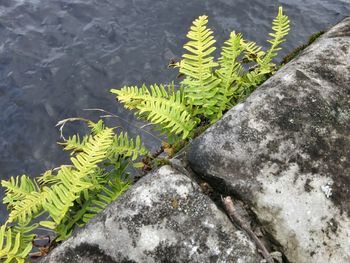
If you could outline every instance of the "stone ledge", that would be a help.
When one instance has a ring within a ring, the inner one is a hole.
[[[262,259],[257,252],[255,246],[249,239],[245,233],[235,228],[225,214],[217,208],[208,197],[202,193],[198,185],[169,166],[163,166],[158,170],[148,175],[141,180],[102,213],[92,220],[87,226],[54,250],[40,262],[62,263],[85,262],[238,262],[248,262],[257,263]]]

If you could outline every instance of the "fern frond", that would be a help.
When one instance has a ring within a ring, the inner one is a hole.
[[[283,10],[282,7],[279,7],[278,15],[273,21],[272,29],[274,30],[274,33],[270,33],[271,39],[267,41],[271,44],[270,49],[265,53],[253,42],[243,42],[245,46],[245,59],[249,62],[256,62],[257,64],[254,68],[245,74],[240,81],[240,84],[237,93],[234,97],[235,102],[240,101],[245,98],[253,92],[255,88],[263,82],[269,75],[273,74],[276,69],[275,64],[271,63],[272,59],[276,56],[278,51],[282,48],[278,46],[285,41],[284,37],[288,34],[289,30],[289,21],[287,16],[283,14]]]
[[[213,68],[217,67],[218,63],[214,62],[214,58],[210,56],[215,50],[214,44],[215,42],[212,31],[206,27],[208,21],[206,16],[201,16],[194,21],[187,36],[190,40],[183,46],[189,53],[182,55],[183,58],[180,62],[180,73],[184,74],[186,77],[181,83],[184,88],[184,91],[188,104],[202,107],[208,109],[198,113],[208,116],[212,113],[211,108],[215,105],[217,101],[215,97],[217,93],[217,85],[221,82],[213,73]]]
[[[163,85],[155,85],[151,85],[149,90],[144,84],[141,88],[133,87],[125,87],[119,90],[111,90],[111,92],[117,94],[117,99],[123,103],[127,109],[137,109],[136,115],[147,120],[154,124],[160,125],[164,130],[174,134],[182,134],[183,139],[187,137],[197,124],[197,120],[193,119],[185,105],[184,100],[184,93],[182,89],[175,92],[168,92]]]
[[[43,190],[48,196],[43,203],[43,207],[50,215],[57,225],[59,224],[73,204],[74,201],[79,198],[81,193],[90,188],[95,186],[90,183],[83,180],[88,180],[89,175],[93,174],[98,167],[97,164],[103,161],[107,158],[108,151],[113,141],[113,130],[109,128],[106,128],[94,136],[90,137],[84,148],[84,152],[80,153],[76,157],[72,157],[71,160],[75,169],[64,166],[63,165],[57,175],[63,184],[57,184],[50,188],[44,188]]]
[[[63,142],[59,142],[57,143],[64,146],[64,148],[63,149],[67,151],[71,151],[71,155],[75,154],[75,153],[84,151],[84,147],[87,141],[89,140],[90,136],[88,135],[83,136],[83,137],[81,140],[79,134],[77,134],[70,137],[65,141]]]
[[[272,38],[271,39],[267,41],[272,45],[265,55],[263,63],[265,64],[269,63],[272,59],[272,58],[276,56],[278,51],[282,48],[278,46],[285,41],[284,37],[287,35],[290,29],[289,21],[288,16],[284,15],[283,12],[283,8],[279,7],[278,13],[277,17],[273,20],[273,24],[272,28],[274,32],[268,35]]]
[[[94,198],[91,202],[91,204],[87,208],[84,214],[83,219],[84,223],[86,223],[90,221],[90,220],[104,209],[111,203],[124,193],[124,192],[128,190],[130,186],[129,182],[118,179],[117,179],[113,181],[109,181],[107,186],[105,186],[97,196],[97,198]]]
[[[50,170],[46,170],[43,175],[38,177],[37,178],[36,180],[41,187],[44,186],[50,185],[56,183],[58,183],[60,180],[57,176],[52,173],[54,171]]]
[[[100,120],[96,123],[92,121],[86,119],[78,118],[68,118],[58,123],[63,126],[60,128],[62,129],[65,123],[65,122],[70,121],[77,121],[77,120],[86,122],[88,126],[91,130],[91,135],[84,135],[82,139],[81,140],[79,134],[76,134],[71,137],[69,137],[62,142],[58,142],[57,144],[64,146],[63,150],[67,151],[71,151],[71,155],[74,155],[75,153],[82,152],[84,151],[84,147],[87,142],[90,138],[92,136],[96,135],[101,132],[105,129],[104,121]],[[60,123],[62,122],[63,124]]]
[[[160,99],[160,98],[164,99],[168,99],[175,94],[174,88],[174,84],[172,82],[166,89],[164,85],[160,84],[160,85],[155,84],[150,86],[149,88],[144,84],[139,88],[136,86],[125,86],[120,89],[111,89],[110,92],[117,95],[116,98],[119,101],[124,104],[125,108],[130,109],[136,109],[139,104],[147,100],[150,100],[154,98]],[[185,109],[183,105],[178,105],[179,107],[178,109],[182,108]]]
[[[242,40],[242,35],[231,31],[230,37],[224,44],[222,48],[221,57],[219,58],[219,62],[220,68],[216,72],[217,76],[222,80],[218,86],[219,87],[217,98],[218,98],[217,111],[217,115],[214,121],[221,117],[223,112],[229,105],[232,97],[235,91],[234,87],[237,87],[237,82],[239,82],[242,76],[243,72],[243,67],[238,59],[243,51],[245,50]]]
[[[85,144],[84,151],[76,156],[71,158],[71,161],[77,170],[76,176],[81,177],[86,176],[93,171],[93,169],[97,167],[97,164],[101,162],[106,158],[109,148],[113,141],[113,130],[110,128],[106,128],[101,132],[89,138],[88,142]]]
[[[28,246],[28,244],[31,244],[36,236],[37,235],[33,233],[37,228],[40,225],[37,223],[29,224],[31,223],[31,219],[26,220],[28,221],[23,222],[19,222],[13,226],[11,228],[13,235],[15,236],[19,234],[20,236],[20,244],[19,251],[26,251],[26,250]]]
[[[33,218],[41,212],[42,212],[42,205],[45,200],[46,200],[47,196],[48,195],[44,192],[34,192],[33,190],[33,192],[26,194],[25,198],[20,202],[18,202],[14,203],[7,222],[13,222],[15,221],[24,222],[28,220],[28,218]]]
[[[136,86],[124,86],[123,88],[119,89],[111,89],[110,92],[114,94],[116,94],[116,99],[123,104],[126,109],[133,109],[137,108],[137,105],[142,102],[149,97],[151,97],[149,90],[147,89],[145,85],[142,85],[141,89]]]
[[[55,223],[59,224],[66,215],[68,211],[73,205],[74,200],[76,200],[81,195],[74,192],[78,191],[82,191],[86,188],[81,188],[75,187],[75,189],[67,189],[63,184],[58,184],[50,188],[44,188],[44,192],[47,194],[47,198],[43,202],[43,208],[48,212]]]
[[[40,225],[37,223],[30,224],[31,220],[29,218],[28,220],[23,222],[19,222],[15,225],[12,228],[13,233],[16,235],[19,233],[21,236],[22,245],[21,243],[21,249],[24,249],[26,245],[26,243],[31,242],[35,237],[36,235],[32,232]]]
[[[91,191],[87,197],[78,207],[73,208],[67,216],[63,220],[59,225],[52,221],[41,221],[40,223],[41,225],[55,230],[58,234],[56,240],[58,241],[67,239],[71,235],[73,230],[76,225],[80,227],[84,225],[98,213],[102,211],[106,206],[115,200],[129,188],[130,184],[129,180],[125,176],[125,170],[129,164],[126,162],[119,167],[116,167],[109,172],[105,177],[107,181],[103,184],[101,183],[100,187],[96,187],[93,191]]]
[[[2,225],[0,229],[0,259],[4,259],[6,256],[6,258],[5,262],[9,263],[14,261],[15,260],[19,263],[24,263],[25,258],[27,257],[30,252],[32,248],[32,244],[33,243],[29,242],[23,246],[21,246],[21,242],[23,241],[20,233],[14,234],[12,232],[11,228],[6,229],[6,225]],[[25,247],[22,250],[21,247]]]
[[[238,89],[237,89],[233,98],[234,100],[234,104],[236,104],[243,100],[251,94],[256,88],[258,86],[267,79],[267,74],[271,74],[271,70],[269,65],[260,65],[262,66],[256,68],[252,71],[248,72],[242,76]]]
[[[147,101],[143,104],[138,107],[139,109],[138,115],[145,118],[152,123],[158,124],[162,127],[164,131],[169,131],[169,133],[178,134],[182,134],[182,138],[184,139],[188,137],[190,133],[195,127],[197,123],[187,111],[178,111],[174,109],[179,106],[179,100],[174,98],[175,99],[166,101],[162,100]],[[180,97],[179,95],[175,97]]]
[[[8,222],[18,221],[22,222],[29,218],[32,218],[38,214],[44,209],[49,213],[56,223],[60,222],[68,210],[72,205],[73,201],[79,198],[81,192],[86,189],[93,187],[90,183],[83,181],[84,177],[87,177],[92,174],[97,167],[97,164],[106,159],[109,148],[113,141],[113,129],[107,128],[94,136],[90,137],[84,148],[84,152],[80,153],[75,157],[70,158],[75,168],[64,166],[62,165],[56,176],[61,181],[50,187],[44,187],[42,191],[33,191],[29,193],[25,193],[25,197],[19,202],[15,202],[9,216]]]
[[[135,143],[133,139],[129,139],[128,134],[125,132],[121,132],[120,134],[114,137],[113,143],[111,147],[110,154],[113,156],[118,155],[122,155],[126,158],[130,157],[133,161],[140,155],[146,155],[148,152],[145,147],[141,144],[141,140],[140,136],[137,136],[135,141]]]
[[[1,184],[5,189],[6,196],[3,199],[3,204],[7,204],[11,207],[12,206],[17,202],[23,200],[26,196],[27,195],[34,191],[38,191],[39,188],[35,181],[33,181],[27,176],[25,175],[21,175],[23,176],[12,177],[7,181],[3,180],[2,179]]]
[[[92,135],[96,135],[104,130],[105,130],[106,127],[105,126],[104,121],[100,119],[97,123],[90,121],[87,122],[88,126],[91,130]]]
[[[256,62],[258,58],[259,58],[265,55],[265,52],[261,50],[261,46],[258,46],[255,42],[251,41],[244,41],[242,38],[241,41],[241,46],[244,47],[244,59],[248,62]]]
[[[51,217],[56,224],[59,224],[67,214],[70,208],[74,205],[74,201],[78,199],[83,191],[89,189],[96,187],[89,182],[85,182],[82,177],[75,169],[65,166],[61,166],[61,168],[57,175],[61,183],[56,184],[49,188],[44,186],[43,191],[47,194],[47,198],[43,201],[42,205],[44,210],[48,212]]]

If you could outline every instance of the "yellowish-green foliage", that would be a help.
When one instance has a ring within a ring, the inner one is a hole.
[[[32,242],[27,242],[23,247],[23,242],[22,240],[24,239],[20,232],[14,233],[11,228],[6,228],[6,225],[2,225],[0,229],[0,258],[5,258],[7,259],[3,262],[11,262],[15,261],[20,262],[22,263],[26,257],[32,249]]]
[[[208,20],[206,16],[201,16],[194,21],[187,35],[188,41],[184,46],[185,51],[180,62],[173,64],[185,78],[179,83],[180,87],[178,91],[174,90],[173,85],[159,85],[155,84],[148,87],[142,84],[142,87],[126,86],[120,89],[111,89],[112,93],[116,94],[116,98],[128,109],[135,110],[137,116],[149,121],[154,124],[160,126],[163,132],[180,137],[184,139],[193,136],[194,129],[200,125],[201,121],[208,121],[212,123],[219,119],[226,110],[235,105],[247,96],[260,84],[277,70],[276,66],[272,61],[280,49],[280,44],[284,42],[289,30],[289,21],[280,6],[277,17],[273,21],[272,32],[268,41],[271,45],[267,51],[263,51],[256,43],[244,40],[241,34],[232,32],[222,48],[220,58],[216,62],[213,55],[216,48],[212,30],[207,27]]]
[[[179,64],[179,71],[186,76],[182,82],[184,90],[187,105],[195,110],[195,115],[200,114],[210,118],[210,116],[216,113],[216,106],[218,103],[218,86],[222,80],[213,74],[213,69],[217,67],[218,63],[214,61],[214,57],[210,55],[217,49],[213,46],[215,42],[212,31],[206,27],[208,21],[206,16],[201,16],[193,22],[193,25],[187,35],[189,41],[184,46],[184,48],[188,53],[183,54],[182,59]]]
[[[32,180],[26,175],[11,177],[8,181],[2,180],[1,183],[7,193],[2,202],[7,205],[9,216],[5,224],[0,229],[0,259],[4,259],[8,262],[23,262],[32,250],[32,243],[35,231],[38,227],[50,229],[56,233],[55,241],[65,240],[70,236],[75,226],[82,226],[129,188],[130,182],[127,177],[126,169],[131,162],[135,160],[138,156],[147,154],[146,149],[142,146],[139,136],[134,140],[129,138],[126,132],[115,134],[114,129],[105,127],[102,121],[95,123],[88,121],[92,133],[81,138],[77,134],[62,143],[65,150],[71,151],[71,165],[63,165],[53,170],[46,171],[42,176]]]
[[[158,85],[154,84],[148,88],[144,85],[140,88],[134,86],[128,87],[118,90],[112,90],[113,93],[117,94],[120,101],[129,109],[137,109],[136,115],[144,118],[153,123],[161,125],[164,132],[176,134],[179,133],[183,133],[186,138],[197,124],[198,120],[192,117],[184,101],[185,100],[183,88],[175,92],[173,84],[168,85],[167,88],[163,85]]]

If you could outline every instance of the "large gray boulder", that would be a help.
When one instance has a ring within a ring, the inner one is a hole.
[[[214,262],[260,263],[261,259],[254,244],[249,239],[245,233],[235,228],[226,215],[215,206],[208,196],[202,193],[198,185],[182,174],[168,166],[164,166],[155,172],[147,175],[102,213],[95,218],[84,228],[51,252],[42,262],[58,263],[121,262]]]
[[[333,262],[337,263],[350,262],[350,18],[346,18],[305,50],[301,56],[285,66],[253,93],[246,101],[232,109],[218,122],[192,143],[189,155],[189,162],[192,169],[214,185],[218,191],[225,191],[248,203],[271,237],[283,247],[282,251],[290,262],[307,263]]]

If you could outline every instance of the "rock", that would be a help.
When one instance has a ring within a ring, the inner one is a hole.
[[[210,198],[202,193],[199,186],[184,175],[178,172],[169,166],[163,166],[157,171],[143,178],[121,197],[76,234],[52,251],[42,262],[58,263],[89,262],[237,262],[260,262],[261,258],[258,254],[255,246],[242,231],[236,229],[225,214],[217,208]]]
[[[232,109],[219,121],[193,142],[188,157],[191,168],[214,186],[218,192],[225,190],[250,205],[252,209],[271,237],[282,246],[282,251],[290,262],[335,262],[350,262],[350,66],[350,18],[346,18],[310,46],[297,58],[285,66],[253,93],[246,101]]]

